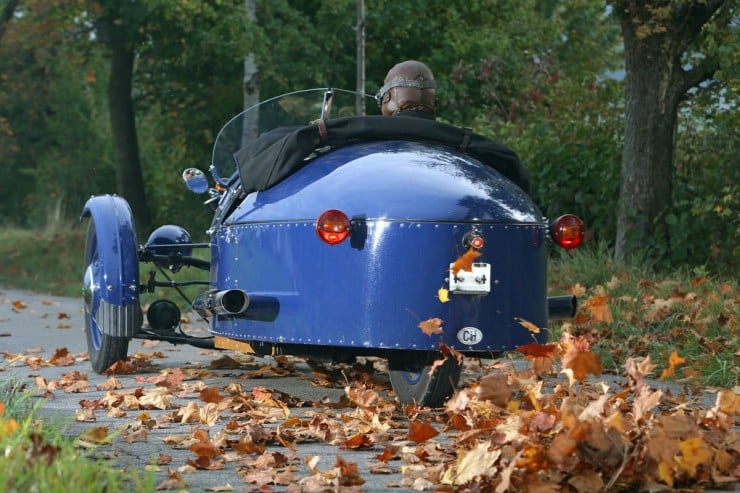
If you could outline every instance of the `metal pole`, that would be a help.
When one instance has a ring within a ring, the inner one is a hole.
[[[356,41],[357,55],[356,91],[361,94],[365,94],[365,23],[364,0],[357,0],[357,14]],[[356,98],[356,114],[361,115],[365,115],[365,97],[358,95]]]

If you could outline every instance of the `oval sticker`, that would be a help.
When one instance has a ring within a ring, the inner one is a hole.
[[[479,343],[483,340],[483,335],[482,331],[477,328],[473,327],[465,327],[457,332],[457,338],[460,343],[467,345],[474,345]]]

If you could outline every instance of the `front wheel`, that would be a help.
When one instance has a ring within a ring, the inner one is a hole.
[[[392,388],[399,399],[403,404],[412,403],[432,407],[440,407],[453,393],[459,380],[462,366],[453,358],[447,357],[442,365],[435,368],[433,374],[429,374],[434,361],[445,357],[439,352],[425,352],[413,353],[397,351],[391,351],[388,356],[389,375]]]
[[[84,260],[85,270],[83,278],[83,293],[86,337],[90,363],[95,372],[102,373],[114,363],[127,357],[129,339],[125,337],[118,337],[104,333],[100,324],[115,322],[119,315],[101,298],[100,290],[101,286],[105,286],[105,276],[103,263],[101,258],[96,228],[92,217],[88,224],[85,243]]]

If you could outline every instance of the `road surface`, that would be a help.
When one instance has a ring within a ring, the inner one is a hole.
[[[403,454],[404,446],[418,454],[422,447],[407,440],[409,419],[397,410],[385,412],[389,420],[379,424],[347,402],[344,386],[365,378],[373,396],[354,395],[355,399],[377,398],[373,405],[382,408],[384,399],[392,400],[384,373],[367,371],[374,367],[382,371],[383,361],[369,361],[361,368],[348,366],[327,368],[293,358],[282,360],[136,340],[130,343],[129,355],[138,355],[139,368],[133,373],[94,374],[87,360],[82,301],[0,287],[0,381],[15,377],[43,401],[39,411],[43,416],[65,422],[65,434],[78,438],[83,446],[97,446],[96,453],[127,469],[155,471],[157,484],[187,491],[252,491],[264,485],[271,491],[287,491],[300,485],[304,491],[317,491],[339,473],[347,491],[396,491],[410,489],[409,458],[378,461],[390,441]],[[188,322],[188,331],[195,335],[206,335],[204,323]],[[714,403],[715,395],[707,392],[698,405],[709,407]],[[670,392],[681,393],[680,386],[652,382]],[[418,416],[434,423],[435,412],[422,411]],[[208,457],[209,447],[220,447],[223,454]],[[95,445],[102,435],[107,443]]]

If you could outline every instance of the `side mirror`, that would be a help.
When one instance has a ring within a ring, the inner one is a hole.
[[[182,176],[188,189],[197,194],[203,194],[208,190],[209,186],[208,181],[204,173],[200,170],[196,168],[188,168],[183,171]]]

